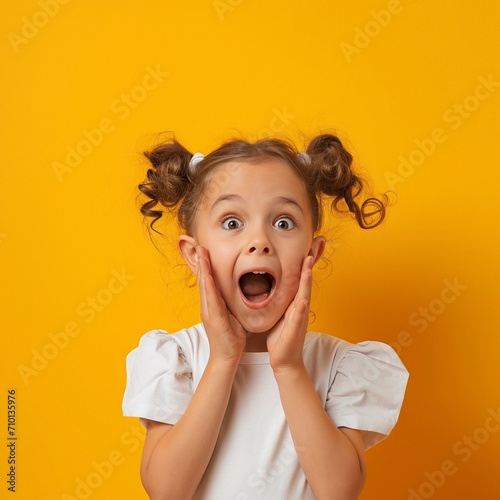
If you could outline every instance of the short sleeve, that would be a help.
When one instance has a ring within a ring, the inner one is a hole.
[[[397,422],[403,401],[409,374],[396,352],[388,345],[380,342],[366,341],[354,345],[347,351],[339,363],[328,393],[325,408],[327,413],[337,427],[343,426],[371,432],[364,434],[365,450],[373,446],[389,435]]]
[[[180,347],[170,334],[162,330],[153,330],[142,336],[138,347],[129,353],[126,359],[127,382],[122,404],[123,416],[134,416],[171,424],[176,424],[187,408],[191,400],[193,392],[192,385],[192,371],[185,358]]]

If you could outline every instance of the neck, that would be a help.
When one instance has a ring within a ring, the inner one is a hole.
[[[266,332],[254,333],[250,332],[246,332],[247,339],[246,340],[246,344],[244,350],[246,352],[267,352],[267,336],[270,331],[264,331]]]

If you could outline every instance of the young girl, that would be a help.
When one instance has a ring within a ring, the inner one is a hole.
[[[351,169],[352,157],[337,137],[327,134],[314,138],[304,153],[298,153],[294,145],[286,140],[264,139],[253,144],[239,139],[227,142],[205,157],[200,152],[193,155],[174,139],[145,153],[152,165],[139,188],[150,200],[142,205],[141,212],[155,221],[163,215],[157,205],[176,211],[182,232],[178,239],[178,249],[198,280],[201,305],[201,323],[171,334],[163,330],[149,331],[127,358],[127,384],[123,401],[123,415],[139,417],[147,429],[141,464],[141,480],[151,500],[177,499],[230,500],[260,499],[285,500],[305,499],[348,500],[358,498],[366,478],[365,450],[386,437],[397,422],[409,374],[392,348],[380,342],[370,341],[353,344],[335,337],[307,330],[313,267],[323,253],[326,240],[320,233],[324,197],[332,199],[332,208],[341,211],[338,205],[343,200],[362,228],[376,227],[385,217],[385,202],[370,197],[360,207],[355,200],[365,183]]]

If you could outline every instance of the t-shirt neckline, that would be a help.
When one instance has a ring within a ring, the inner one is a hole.
[[[241,353],[240,364],[270,364],[269,351],[259,352],[247,352],[245,351]],[[305,339],[304,346],[314,337],[314,332],[307,331]]]
[[[266,351],[262,352],[242,352],[240,360],[240,364],[269,364],[270,360],[269,356],[269,352]]]

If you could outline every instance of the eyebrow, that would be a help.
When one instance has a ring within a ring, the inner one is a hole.
[[[301,213],[303,214],[303,210],[299,203],[293,199],[285,197],[277,197],[273,199],[273,203],[274,202],[285,204],[291,204],[298,208]]]
[[[213,213],[217,205],[225,201],[241,200],[243,198],[242,197],[236,194],[225,194],[227,195],[223,195],[216,199],[216,200],[213,204],[210,210],[210,213]]]
[[[227,194],[219,197],[213,204],[209,212],[212,213],[219,204],[226,201],[241,201],[242,197],[237,194]],[[299,203],[293,199],[282,196],[278,196],[271,201],[274,203],[289,204],[294,205],[303,215],[303,210]]]

